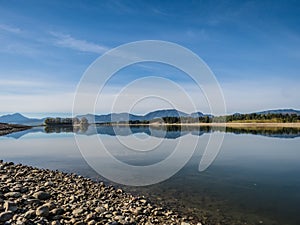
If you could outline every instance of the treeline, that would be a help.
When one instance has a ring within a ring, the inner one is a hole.
[[[212,117],[210,116],[205,116],[201,117],[163,117],[162,119],[164,123],[172,124],[189,123],[211,123],[212,121]]]
[[[151,121],[143,120],[131,120],[130,119],[129,124],[134,124],[132,125],[137,124],[149,124],[150,122]]]
[[[229,122],[268,122],[289,123],[300,122],[300,115],[294,114],[262,114],[252,113],[250,114],[236,114],[224,116],[206,116],[194,118],[192,117],[163,117],[162,120],[166,123],[172,124],[189,123],[210,123],[214,122],[218,123]]]
[[[45,125],[52,126],[65,126],[82,125],[86,125],[88,124],[88,120],[84,117],[80,119],[78,118],[63,118],[58,117],[54,118],[48,118],[44,120]]]
[[[235,114],[226,116],[226,120],[227,122],[242,121],[259,121],[280,122],[284,123],[293,122],[299,122],[300,120],[300,115],[294,114],[270,114],[272,113],[266,114],[262,114],[253,113],[249,114]]]
[[[162,119],[164,123],[172,124],[189,123],[209,123],[216,122],[214,123],[235,122],[270,122],[287,123],[291,123],[300,122],[300,115],[294,114],[262,114],[252,113],[250,114],[236,114],[224,116],[211,116],[195,117],[197,118],[191,117],[163,117]]]
[[[167,117],[157,118],[149,121],[145,120],[134,120],[126,121],[112,122],[100,123],[103,125],[111,125],[126,124],[133,125],[144,124],[159,123],[164,124],[162,123],[169,124],[177,124],[200,123],[210,123],[214,122],[214,123],[237,122],[262,122],[285,123],[291,123],[300,122],[300,115],[294,114],[262,114],[252,113],[250,114],[236,114],[224,116],[213,116],[191,117]]]

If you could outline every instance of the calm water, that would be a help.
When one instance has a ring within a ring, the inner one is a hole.
[[[185,166],[173,176],[164,182],[144,187],[134,187],[124,186],[122,187],[131,192],[145,195],[152,199],[157,200],[185,214],[200,218],[210,224],[216,223],[231,224],[300,224],[300,130],[294,129],[227,129],[222,147],[212,165],[205,172],[199,172],[198,167],[206,145],[211,135],[217,133],[222,134],[218,128],[211,129],[190,127],[182,129],[171,127],[164,129],[144,127],[134,127],[130,129],[123,127],[98,127],[96,131],[92,126],[88,129],[76,131],[76,137],[90,148],[92,152],[84,153],[86,157],[94,158],[93,152],[97,152],[99,162],[105,163],[105,156],[101,154],[101,147],[95,142],[95,137],[101,137],[103,144],[116,159],[135,166],[150,165],[161,161],[170,155],[179,142],[184,143],[180,150],[184,156],[197,140],[196,148],[191,158]],[[74,133],[67,129],[53,129],[35,128],[31,130],[11,134],[0,138],[1,147],[0,152],[2,159],[39,167],[78,173],[93,178],[100,178],[97,174],[85,161],[75,142]],[[157,146],[154,150],[148,151],[129,150],[133,146],[139,150],[146,147]],[[110,168],[106,165],[109,170],[117,172],[117,168]],[[134,179],[143,179],[136,173]]]

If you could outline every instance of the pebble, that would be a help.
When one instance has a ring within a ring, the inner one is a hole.
[[[38,207],[36,210],[36,215],[42,217],[47,217],[49,214],[49,207],[46,205],[45,205]]]
[[[127,224],[170,224],[192,225],[183,221],[182,217],[167,209],[160,208],[143,197],[134,196],[125,192],[121,189],[116,189],[112,186],[105,186],[104,183],[95,182],[89,179],[73,174],[67,174],[61,172],[34,168],[18,164],[8,163],[3,163],[0,159],[0,171],[3,171],[0,178],[1,182],[0,199],[0,224],[11,224],[26,225],[37,224],[42,225],[46,224],[55,225],[65,224],[86,225],[93,225],[104,224],[108,225]]]
[[[21,196],[21,193],[19,192],[9,192],[4,195],[6,198],[17,198]]]
[[[64,213],[64,209],[60,208],[56,208],[52,210],[51,209],[51,213],[55,215],[62,215]]]
[[[33,197],[35,197],[37,199],[42,200],[46,200],[50,198],[52,196],[50,194],[43,191],[40,191],[35,193],[34,192]]]
[[[13,216],[13,213],[10,211],[6,211],[8,212],[4,212],[0,213],[0,221],[3,222],[10,220]]]
[[[27,211],[24,215],[24,217],[30,219],[28,218],[32,218],[36,216],[35,210],[31,209]]]
[[[13,212],[17,211],[18,208],[16,203],[11,201],[5,201],[4,206],[3,204],[5,211],[9,211]]]

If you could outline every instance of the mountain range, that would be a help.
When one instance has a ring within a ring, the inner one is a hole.
[[[289,109],[278,109],[274,110],[269,110],[265,111],[257,112],[257,114],[269,114],[267,113],[276,114],[297,114],[298,116],[300,115],[300,111],[299,110]]]
[[[11,114],[0,116],[0,122],[2,123],[15,124],[32,125],[39,125],[44,123],[45,118],[41,119],[31,118],[26,117],[19,113],[13,113],[15,114]]]
[[[114,113],[103,115],[95,115],[91,114],[81,115],[77,117],[80,118],[85,117],[91,122],[102,123],[109,122],[130,121],[128,120],[135,121],[148,121],[159,118],[168,117],[201,117],[206,115],[200,112],[196,112],[191,114],[189,114],[173,109],[167,109],[165,110],[158,110],[151,112],[148,113],[144,115],[138,115],[127,113]],[[212,115],[208,115],[206,116],[210,116]]]
[[[196,112],[189,114],[173,109],[166,109],[164,110],[158,110],[150,112],[144,115],[138,115],[127,113],[112,113],[104,115],[95,115],[91,114],[79,115],[78,118],[86,117],[89,122],[93,122],[100,123],[110,122],[129,121],[129,120],[136,121],[143,121],[143,120],[147,121],[159,118],[166,117],[193,117],[193,118],[206,116],[213,117],[209,114],[204,114],[201,112]],[[19,113],[11,114],[0,116],[0,123],[20,124],[33,126],[36,125],[40,125],[44,123],[45,118],[40,119],[34,118],[30,118],[26,117]],[[300,115],[300,110],[288,109],[274,109],[276,110],[271,110],[256,112],[258,114],[295,114]]]

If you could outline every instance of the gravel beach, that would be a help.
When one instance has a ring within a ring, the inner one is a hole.
[[[144,197],[139,197],[126,193],[120,189],[116,189],[112,186],[107,186],[103,183],[96,182],[78,175],[43,169],[39,169],[19,164],[17,165],[11,162],[4,162],[0,159],[0,224],[49,224],[53,225],[66,224],[86,224],[90,225],[97,224],[165,224],[176,224],[185,225],[192,224],[170,210],[157,206]]]

